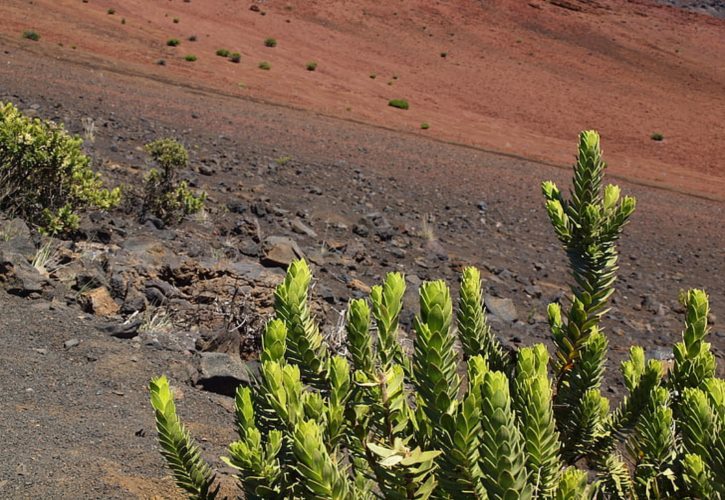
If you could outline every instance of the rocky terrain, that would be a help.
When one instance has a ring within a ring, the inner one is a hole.
[[[490,320],[503,343],[514,346],[549,340],[545,316],[547,303],[564,300],[568,281],[566,261],[544,214],[538,183],[548,178],[568,187],[569,169],[423,136],[394,126],[387,128],[271,104],[188,83],[175,76],[162,79],[79,56],[37,57],[38,45],[1,38],[0,101],[12,101],[28,114],[63,122],[73,132],[86,136],[86,149],[109,184],[125,186],[126,203],[110,213],[88,213],[78,233],[65,240],[45,240],[19,220],[0,220],[0,280],[1,284],[0,417],[5,452],[0,460],[0,496],[11,498],[173,498],[173,489],[157,450],[145,383],[154,375],[167,372],[179,395],[179,410],[208,457],[231,485],[231,473],[218,458],[233,436],[230,391],[253,372],[260,327],[271,310],[273,290],[291,259],[304,256],[313,267],[315,314],[334,345],[348,298],[363,296],[390,270],[405,271],[408,288],[403,326],[407,331],[415,311],[417,287],[423,280],[445,278],[454,288],[459,270],[473,264],[483,269]],[[631,344],[644,345],[650,355],[667,359],[680,331],[683,312],[676,299],[680,289],[703,286],[711,296],[712,345],[720,361],[725,353],[725,227],[722,201],[684,194],[672,176],[664,189],[610,177],[638,199],[638,208],[622,239],[619,288],[605,322],[610,338],[612,358],[606,390],[615,400],[623,389],[615,366]],[[170,228],[152,217],[138,218],[139,185],[150,166],[141,146],[159,137],[175,137],[187,145],[192,168],[183,174],[193,188],[209,193],[206,211]],[[609,159],[607,135],[602,142],[613,172],[629,172],[616,159],[627,157],[625,148]],[[572,158],[577,130],[563,141],[556,157]],[[724,166],[715,158],[711,174],[721,180]],[[49,258],[33,262],[41,248]]]

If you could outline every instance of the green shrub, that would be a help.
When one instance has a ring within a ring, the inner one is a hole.
[[[309,71],[315,71],[317,67],[317,63],[313,61],[311,61],[306,64],[306,69]]]
[[[430,127],[429,123],[425,122],[424,122],[422,123],[421,123],[420,127],[422,130],[426,130],[430,128]]]
[[[40,35],[35,31],[31,30],[27,30],[22,33],[22,37],[26,39],[34,41],[39,41],[40,39]]]
[[[115,9],[111,8],[110,7],[107,11],[107,14],[110,15],[114,15],[115,13]]]
[[[82,138],[69,135],[62,126],[49,121],[27,118],[11,103],[0,103],[0,209],[13,215],[21,217],[52,234],[75,229],[79,221],[78,211],[87,208],[110,209],[118,204],[121,195],[119,187],[112,190],[104,189],[100,176],[91,170],[89,157],[83,153]]]
[[[304,260],[293,262],[275,294],[275,317],[268,322],[262,337],[260,376],[252,387],[238,387],[235,400],[237,440],[229,446],[225,463],[236,469],[245,498],[373,499],[440,498],[444,499],[721,498],[725,491],[725,380],[716,378],[716,362],[707,340],[708,297],[701,289],[687,292],[683,341],[674,346],[674,363],[666,377],[663,362],[646,358],[643,348],[633,346],[621,367],[627,393],[613,412],[601,388],[608,344],[599,323],[614,289],[618,236],[635,208],[634,198],[621,197],[618,186],[602,186],[604,167],[597,133],[583,132],[580,141],[571,200],[566,200],[552,182],[542,184],[549,218],[568,255],[574,280],[568,312],[555,303],[548,308],[554,347],[553,361],[544,343],[507,352],[487,324],[480,272],[471,266],[463,270],[457,310],[443,281],[426,282],[420,286],[420,312],[414,320],[413,350],[402,347],[399,325],[406,283],[402,273],[392,273],[364,299],[350,300],[346,317],[346,356],[332,353],[312,316],[308,296],[312,276]],[[150,387],[162,451],[178,484],[194,498],[214,498],[215,476],[179,420],[165,376],[152,380]]]
[[[393,99],[388,102],[388,106],[404,110],[408,110],[409,108],[409,104],[407,100],[403,99]]]
[[[654,141],[663,141],[664,139],[664,135],[661,133],[656,132],[652,134],[650,138]]]
[[[221,48],[216,51],[216,55],[222,57],[229,57],[230,53],[230,51],[226,49]]]
[[[176,39],[177,38],[173,38],[168,40],[167,39],[166,45],[171,47],[175,47],[181,44],[180,40]]]
[[[193,54],[189,54],[184,57],[185,61],[189,62],[193,62],[197,61],[197,56]]]
[[[269,70],[271,69],[271,65],[269,62],[265,61],[261,61],[258,66],[259,68],[260,69],[265,70]]]
[[[152,168],[146,178],[142,214],[150,213],[158,217],[167,223],[175,223],[180,221],[184,216],[198,212],[203,208],[206,196],[203,192],[198,196],[193,194],[185,181],[178,182],[178,172],[188,167],[188,154],[184,146],[172,139],[160,139],[146,145],[145,149],[160,169]]]
[[[233,52],[235,53],[231,53],[229,57],[230,61],[234,63],[239,63],[241,60],[241,54],[237,52]]]
[[[272,48],[277,46],[277,42],[275,38],[270,38],[272,37],[264,39],[264,43],[265,47],[267,47]]]
[[[195,35],[191,35],[186,39],[191,42],[196,42],[197,40],[197,36]]]

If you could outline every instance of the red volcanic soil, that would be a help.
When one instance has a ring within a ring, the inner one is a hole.
[[[255,4],[261,11],[251,10],[252,1],[206,0],[93,0],[87,3],[76,0],[3,0],[0,10],[0,36],[18,40],[23,29],[35,29],[42,37],[39,42],[23,41],[42,57],[55,57],[246,98],[273,102],[357,121],[561,165],[571,163],[571,141],[582,128],[598,128],[605,140],[611,175],[719,200],[725,199],[725,168],[720,145],[725,128],[725,21],[640,1],[589,0],[543,1],[404,0],[384,3],[367,0],[272,0]],[[214,54],[221,47],[243,55],[238,65]],[[390,98],[407,98],[411,108],[405,112],[386,105]],[[266,37],[277,38],[276,48],[264,47]],[[179,47],[165,46],[169,37],[182,40]],[[655,131],[665,135],[662,143],[649,139]],[[262,60],[272,64],[269,72],[257,68]],[[318,62],[316,72],[305,70],[308,61]],[[183,60],[188,53],[198,56],[196,63]],[[420,130],[421,122],[430,123],[430,130]]]

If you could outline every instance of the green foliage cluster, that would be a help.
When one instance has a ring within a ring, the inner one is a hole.
[[[189,54],[184,57],[185,61],[190,62],[194,62],[198,59],[196,55],[192,54]]]
[[[317,68],[317,62],[313,61],[311,61],[306,64],[306,69],[309,71],[315,71]]]
[[[180,40],[175,38],[170,38],[172,39],[167,40],[166,45],[171,47],[175,47],[181,44]]]
[[[27,39],[33,41],[38,41],[40,40],[40,36],[36,31],[30,30],[25,30],[22,34],[22,38]]]
[[[269,37],[271,38],[265,38],[264,43],[265,47],[272,48],[273,48],[277,46],[277,40],[274,38]]]
[[[216,55],[222,57],[229,57],[230,53],[231,52],[227,49],[221,48],[216,51]]]
[[[364,299],[350,300],[346,318],[346,356],[332,353],[311,315],[308,297],[311,274],[304,260],[293,262],[275,294],[275,317],[267,323],[262,340],[260,376],[253,386],[238,388],[235,399],[237,440],[230,445],[224,461],[236,470],[245,498],[373,499],[447,499],[722,498],[725,493],[725,380],[716,378],[716,362],[707,340],[708,298],[702,290],[691,290],[685,295],[686,315],[682,341],[674,346],[674,363],[667,373],[661,361],[646,358],[642,347],[632,347],[621,368],[628,393],[614,410],[600,391],[608,344],[599,324],[614,286],[617,256],[615,242],[634,208],[634,199],[620,196],[618,187],[601,187],[604,168],[597,133],[583,132],[580,141],[571,200],[566,200],[552,182],[542,184],[549,216],[568,254],[575,281],[567,313],[555,304],[548,309],[554,348],[553,360],[544,344],[507,351],[486,322],[480,272],[471,266],[463,271],[457,309],[444,281],[422,283],[412,353],[401,345],[399,323],[406,283],[402,274],[392,273]],[[166,378],[153,379],[151,389],[162,450],[178,484],[196,498],[210,498],[214,485],[213,473],[176,417]]]
[[[146,151],[160,169],[152,168],[146,178],[144,199],[142,213],[151,213],[167,223],[175,223],[180,221],[184,216],[198,212],[203,208],[206,196],[203,192],[199,195],[194,195],[185,181],[178,182],[178,173],[188,167],[188,154],[183,145],[172,139],[158,139],[146,145]]]
[[[271,65],[269,62],[265,61],[261,61],[258,65],[259,69],[261,69],[267,71],[271,69]]]
[[[407,100],[403,99],[392,99],[388,101],[388,106],[400,109],[407,110],[409,109],[409,104]]]
[[[121,196],[120,188],[104,189],[100,175],[91,170],[89,157],[83,153],[81,138],[69,135],[63,127],[53,122],[26,117],[11,103],[0,103],[0,210],[25,219],[52,235],[77,228],[80,219],[77,211],[90,207],[101,209],[110,209],[119,203]]]

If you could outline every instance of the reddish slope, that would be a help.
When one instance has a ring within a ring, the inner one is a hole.
[[[79,59],[117,70],[141,72],[155,78],[306,108],[314,111],[561,164],[570,163],[572,138],[582,128],[598,128],[605,138],[612,174],[725,200],[725,166],[718,143],[725,131],[725,22],[643,2],[577,0],[557,1],[579,10],[566,9],[545,1],[402,0],[385,6],[371,0],[292,0],[259,3],[266,15],[248,10],[250,3],[226,0],[159,1],[139,0],[92,0],[89,4],[74,0],[4,0],[0,8],[0,28],[8,43],[16,43],[22,29],[34,28],[43,36],[39,43],[23,42],[40,56]],[[220,47],[243,53],[242,63],[235,65],[213,54]],[[410,100],[410,111],[400,111],[386,106],[390,97]],[[279,41],[277,48],[264,48],[262,41],[271,35]],[[173,36],[183,41],[178,48],[165,47],[165,41]],[[257,65],[262,59],[271,62],[271,71],[258,70]],[[317,72],[305,71],[306,61],[318,61]],[[650,141],[652,132],[663,132],[665,142]],[[183,55],[197,54],[198,62],[184,62]],[[419,131],[420,122],[430,122],[431,130]],[[195,43],[186,40],[193,33],[199,38]],[[166,67],[154,64],[163,57]]]

